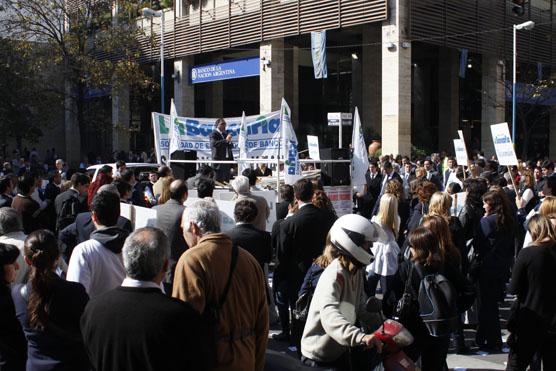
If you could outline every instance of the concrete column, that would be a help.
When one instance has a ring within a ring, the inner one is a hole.
[[[112,151],[129,151],[130,147],[130,133],[129,129],[130,121],[130,94],[128,86],[121,86],[117,88],[113,88],[112,97]]]
[[[382,123],[382,153],[389,154],[411,155],[411,45],[407,42],[408,36],[408,0],[388,0],[390,13],[389,20],[384,22],[382,28]]]
[[[282,97],[285,97],[285,55],[284,48],[285,44],[283,38],[260,43],[260,56],[261,60],[260,69],[260,113],[268,113],[280,109],[281,101]],[[291,101],[290,108],[294,105]]]
[[[438,122],[439,128],[439,150],[445,150],[449,153],[454,153],[453,143],[453,139],[458,138],[457,131],[459,128],[459,54],[457,50],[445,48],[441,47],[439,51],[439,82],[438,86],[439,92],[439,118]]]
[[[64,126],[65,146],[66,150],[65,159],[70,166],[74,166],[79,164],[80,158],[81,147],[79,126],[77,120],[77,108],[73,99],[72,98],[72,85],[66,81],[65,86],[64,113]]]
[[[299,49],[296,45],[284,51],[284,96],[289,105],[292,112],[292,124],[295,130],[298,126],[299,122]]]
[[[481,126],[481,148],[484,152],[487,158],[491,157],[494,153],[494,148],[490,129],[490,125],[505,122],[505,88],[504,84],[505,76],[504,62],[495,57],[491,56],[483,55],[482,60],[482,103]]]
[[[195,115],[195,92],[194,85],[190,84],[190,68],[193,64],[193,56],[188,56],[174,60],[174,73],[176,77],[179,73],[179,79],[174,79],[174,100],[178,114],[179,116],[194,117]]]
[[[364,130],[369,128],[373,136],[378,136],[371,138],[366,138],[367,141],[374,139],[378,139],[382,132],[382,86],[380,82],[382,78],[382,70],[381,66],[382,54],[382,48],[380,44],[382,39],[381,27],[375,24],[367,24],[363,26],[363,35],[362,39],[364,45],[375,44],[377,45],[363,46],[362,53],[361,69],[363,78],[361,79],[362,85],[362,107],[360,107],[362,126]]]

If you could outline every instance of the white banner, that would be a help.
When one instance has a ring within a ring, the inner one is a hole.
[[[285,184],[293,185],[301,176],[301,170],[298,153],[298,141],[291,122],[291,111],[285,99],[282,99],[280,120],[283,132],[282,137],[281,157],[283,154],[285,161],[284,168],[285,180]]]
[[[518,165],[517,159],[514,148],[513,141],[512,141],[507,123],[501,123],[499,124],[491,125],[491,132],[494,145],[497,157],[500,165],[507,166]]]
[[[280,110],[266,114],[249,116],[245,117],[247,132],[246,138],[247,158],[253,158],[264,156],[272,157],[277,155],[280,144]],[[180,138],[179,145],[179,150],[196,150],[198,159],[211,158],[210,135],[215,129],[216,118],[198,118],[176,117],[173,123]],[[155,146],[159,163],[169,160],[170,136],[172,124],[170,115],[164,115],[153,111],[152,116]],[[239,158],[238,138],[241,125],[242,117],[225,118],[227,125],[226,131],[232,134],[234,147],[234,158]]]
[[[454,146],[456,158],[458,165],[466,166],[467,164],[468,159],[464,141],[460,139],[454,139],[453,142],[454,142]]]

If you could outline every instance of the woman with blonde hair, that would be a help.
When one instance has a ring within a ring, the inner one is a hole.
[[[433,194],[429,203],[429,211],[427,216],[437,216],[443,218],[447,223],[453,245],[458,250],[460,258],[461,268],[465,271],[467,266],[467,262],[465,258],[467,256],[465,236],[462,232],[463,228],[460,221],[457,217],[451,215],[452,198],[447,192],[437,192]]]
[[[545,216],[552,224],[556,228],[556,196],[546,196],[543,201],[539,209],[539,215]],[[531,235],[529,231],[527,231],[523,245],[523,249],[531,244],[533,240]]]
[[[507,326],[511,333],[508,343],[510,350],[507,371],[526,370],[532,360],[535,353],[541,354],[544,370],[556,370],[556,355],[553,348],[556,343],[556,290],[552,287],[556,281],[556,234],[553,224],[545,215],[534,215],[527,226],[533,242],[527,248],[520,251],[513,269],[509,292],[517,296],[516,302],[512,307],[512,311]]]
[[[171,195],[170,192],[170,187],[171,183],[175,180],[173,176],[167,176],[162,179],[162,188],[160,196],[158,200],[158,205],[164,204],[165,203],[169,200]]]
[[[385,193],[380,200],[379,210],[377,215],[372,218],[371,221],[380,225],[386,234],[387,239],[373,244],[372,251],[375,259],[371,264],[367,266],[367,284],[366,291],[369,296],[374,296],[379,280],[383,296],[383,300],[388,300],[393,292],[392,282],[398,269],[398,257],[400,250],[397,240],[399,228],[400,219],[398,215],[398,199],[392,194]]]

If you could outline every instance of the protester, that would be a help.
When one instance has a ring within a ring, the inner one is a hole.
[[[182,254],[187,249],[187,245],[184,239],[181,224],[182,215],[185,208],[183,205],[188,196],[188,189],[184,180],[174,180],[170,185],[170,199],[162,205],[153,206],[157,213],[157,217],[155,222],[155,226],[163,231],[170,242],[170,251],[168,271],[163,281],[164,289],[167,294],[171,296],[175,269],[177,262]]]
[[[85,202],[85,197],[87,196],[87,192],[90,186],[90,181],[88,176],[80,173],[74,173],[71,178],[71,188],[68,190],[59,194],[56,198],[54,203],[56,212],[56,231],[60,231],[75,221],[75,219],[79,213],[88,211]]]
[[[13,184],[10,175],[6,175],[1,178],[0,179],[0,207],[10,207],[12,203],[13,199],[13,194],[12,196],[13,188]]]
[[[398,269],[398,257],[400,249],[396,241],[398,236],[400,224],[400,219],[398,215],[398,199],[394,194],[385,193],[380,200],[379,210],[377,215],[372,218],[371,221],[378,224],[384,232],[384,236],[374,243],[371,250],[375,259],[366,267],[367,275],[367,295],[371,297],[375,296],[377,286],[379,282],[382,292],[384,302],[390,300],[392,294],[394,277]]]
[[[380,193],[375,202],[373,212],[372,214],[375,215],[378,211],[379,203],[378,201],[382,196],[385,192],[387,183],[392,180],[396,180],[403,184],[403,182],[399,174],[394,171],[392,164],[388,161],[385,161],[382,167],[383,173],[381,186]]]
[[[301,342],[302,363],[310,367],[325,367],[330,369],[349,370],[351,362],[349,348],[353,348],[361,345],[372,348],[376,348],[377,353],[382,351],[382,343],[373,334],[366,334],[355,324],[356,320],[370,330],[376,329],[381,323],[378,314],[371,314],[365,311],[365,304],[362,300],[364,283],[361,271],[372,259],[370,248],[373,242],[377,240],[379,227],[359,215],[350,214],[341,217],[335,222],[330,231],[330,254],[333,259],[321,275],[315,288]],[[367,367],[372,368],[370,361]]]
[[[114,177],[117,179],[121,179],[122,176],[125,171],[126,171],[127,167],[126,162],[122,160],[118,160],[115,164],[116,170]]]
[[[457,265],[467,266],[465,261],[467,254],[465,237],[462,231],[462,226],[460,221],[458,218],[451,215],[452,198],[447,192],[437,192],[433,194],[429,203],[429,210],[427,216],[434,216],[442,218],[446,223],[449,228],[452,244],[457,249],[460,260]]]
[[[438,190],[437,186],[433,183],[427,180],[420,182],[416,190],[416,193],[418,202],[414,205],[410,211],[410,216],[408,222],[407,228],[408,232],[410,232],[419,226],[421,222],[422,217],[428,213],[429,203],[432,196]]]
[[[212,200],[213,198],[213,192],[215,187],[215,183],[213,179],[200,177],[197,182],[197,194],[198,198],[203,199],[207,199]]]
[[[152,189],[154,196],[157,200],[161,196],[163,187],[163,183],[165,183],[165,178],[172,177],[173,177],[173,173],[171,168],[167,166],[163,165],[165,166],[160,166],[158,170],[158,179],[153,185]],[[172,182],[166,182],[168,185]]]
[[[554,283],[556,279],[556,233],[552,224],[549,219],[541,215],[532,216],[528,229],[534,242],[526,249],[521,250],[514,266],[509,290],[511,294],[518,295],[507,325],[511,333],[508,343],[510,347],[507,371],[525,371],[531,362],[535,353],[539,353],[543,361],[544,370],[556,369],[556,355],[554,351],[556,344],[556,290],[554,290]]]
[[[365,175],[366,183],[363,192],[355,195],[357,202],[358,212],[363,216],[370,218],[381,191],[382,180],[383,174],[379,171],[378,164],[372,161],[369,164],[368,170]]]
[[[57,276],[55,272],[60,253],[58,249],[56,238],[52,232],[43,229],[32,232],[25,241],[25,261],[31,267],[29,283],[16,285],[12,289],[12,295],[16,310],[16,314],[25,333],[28,343],[27,356],[27,370],[83,370],[89,368],[89,363],[83,344],[79,325],[79,321],[89,297],[81,284],[66,281]]]
[[[314,192],[312,199],[312,204],[330,215],[327,217],[335,221],[337,218],[336,212],[332,203],[324,190],[316,189]]]
[[[544,198],[539,210],[538,214],[547,217],[552,223],[556,227],[556,196],[548,196]],[[531,235],[528,230],[524,239],[523,248],[528,247],[532,241]]]
[[[295,199],[294,196],[294,191],[292,185],[285,184],[280,187],[280,196],[281,202],[276,204],[276,219],[278,220],[285,219],[288,213],[289,207],[293,204]]]
[[[84,342],[94,369],[114,371],[137,370],[155,371],[160,370],[205,370],[205,355],[207,344],[205,338],[207,332],[200,317],[189,305],[166,296],[159,289],[167,271],[170,252],[170,244],[163,232],[158,229],[148,227],[137,230],[126,239],[122,252],[126,276],[120,286],[90,301],[86,308],[81,321]]]
[[[20,324],[16,316],[14,303],[10,291],[10,285],[14,283],[16,278],[19,267],[17,260],[20,253],[16,246],[0,243],[0,343],[0,370],[17,371],[25,370],[25,366],[27,355],[27,346],[25,337]]]
[[[282,334],[276,335],[280,338],[289,338],[290,325],[288,312],[292,309],[297,299],[297,295],[307,271],[315,258],[319,256],[325,244],[326,236],[334,221],[329,214],[318,208],[311,203],[314,191],[313,185],[309,180],[301,179],[294,184],[294,194],[299,210],[293,215],[282,222],[279,229],[277,238],[276,265],[273,280],[281,320]]]
[[[258,164],[256,170],[255,168],[255,173],[257,177],[265,177],[272,176],[272,170],[268,167],[266,163],[260,163],[262,164]]]
[[[266,225],[268,217],[270,214],[270,209],[266,200],[264,197],[253,194],[250,189],[250,181],[247,176],[241,175],[243,176],[238,176],[231,181],[230,183],[235,194],[232,200],[252,199],[255,203],[257,207],[258,212],[255,220],[253,223],[254,226],[260,230],[266,230]]]
[[[409,234],[408,239],[411,255],[411,260],[406,260],[400,265],[399,274],[399,282],[396,286],[400,290],[397,297],[401,299],[403,287],[407,284],[413,303],[413,307],[418,308],[418,311],[410,311],[409,317],[404,319],[404,325],[411,333],[415,339],[412,345],[404,349],[407,355],[415,361],[421,358],[421,370],[440,371],[444,370],[450,340],[450,336],[433,336],[426,327],[421,317],[421,309],[417,300],[422,278],[427,275],[440,274],[446,277],[455,289],[456,293],[465,293],[467,283],[463,275],[446,261],[437,236],[429,229],[423,226],[419,226]]]
[[[524,209],[525,213],[529,213],[535,206],[538,201],[538,199],[535,193],[535,185],[533,173],[529,170],[525,170],[523,173],[523,180],[522,187],[519,193],[519,198],[520,199],[516,200],[518,209]]]
[[[20,214],[15,209],[8,207],[2,207],[0,210],[0,243],[3,244],[16,246],[20,252],[17,259],[19,268],[16,275],[15,283],[23,283],[27,282],[28,276],[28,267],[24,260],[24,242],[27,236],[23,231],[23,228]]]
[[[91,207],[92,201],[98,190],[103,185],[112,183],[113,179],[112,174],[113,170],[111,166],[107,165],[103,165],[98,171],[96,179],[89,185],[87,203],[89,210]]]
[[[60,232],[58,236],[63,254],[64,259],[69,262],[73,250],[75,246],[90,239],[91,234],[95,231],[96,228],[93,222],[91,212],[85,212],[77,215],[75,222],[71,224]],[[118,217],[117,226],[121,229],[130,233],[132,230],[132,225],[130,220],[120,215]],[[119,198],[119,193],[116,186],[112,183],[103,186],[99,188],[97,194],[103,192],[111,192]]]
[[[120,197],[120,203],[129,204],[131,203],[132,191],[132,186],[128,183],[119,178],[113,182],[114,183],[111,183],[115,185],[117,190]]]
[[[464,183],[464,188],[466,192],[466,197],[464,205],[458,216],[463,229],[463,234],[465,238],[466,242],[473,240],[474,237],[484,213],[482,198],[487,191],[487,186],[485,181],[481,179],[475,179],[471,178],[466,180]]]
[[[249,199],[243,199],[236,202],[234,210],[234,214],[236,226],[226,233],[231,238],[232,242],[250,253],[259,263],[264,272],[264,265],[270,263],[271,257],[271,238],[270,233],[257,229],[253,223],[256,219],[258,211],[255,202]]]
[[[214,369],[223,370],[262,370],[264,366],[265,354],[268,336],[269,317],[263,273],[258,262],[244,249],[233,246],[231,239],[220,231],[219,211],[215,204],[200,199],[185,209],[182,222],[185,239],[190,248],[182,255],[177,264],[172,295],[188,303],[200,314],[215,310],[219,313],[216,328],[216,355]]]
[[[91,206],[92,220],[96,230],[91,234],[90,239],[76,246],[71,256],[68,267],[67,280],[82,283],[90,297],[93,298],[120,285],[125,276],[121,255],[121,251],[125,239],[129,234],[117,226],[118,218],[120,214],[119,198],[113,192],[100,192],[95,197]]]
[[[210,143],[212,154],[212,160],[217,160],[229,161],[234,159],[232,151],[233,146],[232,141],[232,134],[226,131],[226,121],[222,118],[218,118],[215,123],[215,130],[210,135]],[[214,166],[216,173],[215,180],[222,183],[230,181],[230,164],[221,164],[219,163]]]
[[[502,347],[502,342],[498,303],[504,299],[505,285],[509,276],[510,265],[514,250],[514,217],[511,213],[509,203],[503,191],[489,191],[483,197],[483,207],[486,215],[481,219],[473,245],[477,255],[470,265],[470,273],[477,281],[479,290],[478,323],[476,338],[477,345],[483,349],[500,351]]]
[[[31,194],[35,191],[35,179],[33,175],[26,173],[20,179],[18,183],[18,193],[13,200],[11,207],[18,211],[22,216],[23,227],[26,234],[38,229],[41,227],[40,212],[40,207],[38,203],[31,198]]]
[[[132,192],[130,200],[132,204],[136,206],[145,207],[146,205],[144,194],[144,190],[141,182],[138,182],[134,171],[130,169],[126,169],[121,175],[121,181],[128,183],[132,187]]]
[[[171,199],[171,195],[170,186],[174,180],[175,180],[173,176],[165,176],[167,177],[160,178],[161,183],[160,192],[161,192],[158,198],[157,204],[160,205],[164,204],[169,200]]]

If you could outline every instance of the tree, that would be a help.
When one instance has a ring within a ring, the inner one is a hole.
[[[39,52],[41,49],[32,48],[33,44],[4,39],[0,39],[0,137],[2,143],[6,143],[10,139],[16,139],[17,147],[21,150],[23,140],[35,143],[43,134],[44,130],[49,128],[50,123],[54,121],[56,113],[60,113],[62,108],[59,101],[53,95],[46,93],[45,78],[49,75],[49,71],[43,70],[26,62]],[[45,94],[38,95],[36,91],[45,91]]]
[[[66,103],[64,109],[75,116],[76,126],[73,131],[79,133],[81,151],[85,152],[87,145],[87,127],[97,123],[87,118],[88,97],[91,91],[100,90],[116,91],[125,86],[143,88],[152,84],[139,65],[140,52],[138,37],[141,32],[136,25],[135,18],[141,5],[136,2],[125,0],[110,1],[106,0],[0,0],[0,4],[10,15],[1,21],[0,25],[12,40],[17,40],[16,47],[27,47],[31,44],[40,45],[42,52],[35,54],[31,60],[32,68],[47,65],[56,66],[66,86],[61,86],[54,78],[45,90],[64,98]]]

